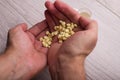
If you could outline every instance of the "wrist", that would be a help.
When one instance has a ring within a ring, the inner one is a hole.
[[[87,57],[83,55],[77,56],[76,57],[66,57],[62,55],[58,57],[58,61],[60,62],[58,64],[59,64],[59,68],[63,69],[68,67],[71,67],[71,68],[74,67],[75,69],[78,69],[79,67],[84,67],[85,58]],[[76,68],[75,67],[76,67]],[[78,68],[77,67],[78,67]]]
[[[59,64],[63,65],[66,64],[64,65],[70,64],[72,65],[73,64],[81,63],[79,64],[83,65],[85,60],[87,56],[88,55],[85,55],[81,53],[78,55],[71,55],[68,53],[59,53],[58,56],[58,58],[57,58],[59,62]],[[73,54],[74,54],[74,53],[73,52]]]
[[[10,50],[10,48],[6,50],[4,56],[5,56],[5,60],[7,61],[10,66],[9,68],[11,71],[9,77],[11,80],[19,80],[17,79],[23,80],[27,80],[29,77],[30,79],[33,74],[31,73],[33,73],[32,70],[33,72],[32,68],[27,61],[27,59],[23,56],[18,54],[23,54],[21,53],[16,50],[11,48]]]
[[[76,57],[72,58],[67,60],[69,61],[63,61],[65,62],[61,61],[59,62],[60,64],[58,67],[58,71],[60,72],[59,77],[60,77],[64,78],[62,79],[61,80],[65,79],[63,80],[85,80],[85,76],[84,65],[85,57],[83,56],[77,56],[79,57]]]
[[[59,55],[58,59],[57,57],[56,66],[55,64],[56,68],[52,67],[50,69],[51,75],[53,80],[85,80],[85,75],[84,66],[84,62],[86,57],[84,55],[73,57],[69,58],[71,57],[62,56],[64,55]]]

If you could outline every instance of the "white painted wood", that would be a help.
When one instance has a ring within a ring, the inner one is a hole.
[[[98,2],[102,5],[108,9],[120,18],[120,6],[119,8],[120,4],[120,1],[116,0],[95,0]]]
[[[92,53],[87,59],[85,65],[86,66],[87,80],[119,80],[120,78],[120,55],[120,40],[119,36],[120,32],[120,20],[118,14],[119,16],[119,6],[117,8],[117,10],[115,10],[116,8],[111,7],[107,8],[101,3],[98,1],[104,2],[104,0],[83,0],[63,0],[70,5],[75,8],[80,8],[85,7],[89,8],[92,12],[92,18],[98,21],[99,27],[99,37],[98,42],[96,47]],[[0,52],[4,51],[7,38],[7,33],[9,28],[13,27],[17,24],[24,22],[26,22],[29,26],[30,27],[34,24],[44,19],[44,14],[43,14],[45,9],[44,4],[45,0],[0,0]],[[41,75],[38,76],[39,78],[35,80],[49,80],[47,76],[48,76],[48,74],[45,70]],[[120,0],[113,0],[117,2],[117,4],[120,5]],[[112,6],[115,5],[116,5],[116,3],[112,2],[111,5],[110,2],[108,3]],[[105,1],[113,1],[111,0],[105,0]]]

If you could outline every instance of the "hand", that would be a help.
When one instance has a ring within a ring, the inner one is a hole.
[[[7,56],[14,62],[15,62],[16,66],[15,65],[14,69],[17,69],[21,68],[21,71],[20,71],[18,71],[18,74],[20,77],[21,80],[22,80],[21,77],[23,77],[23,76],[20,76],[21,74],[24,73],[23,75],[24,75],[28,76],[23,79],[27,80],[29,78],[34,77],[32,76],[36,74],[36,73],[40,71],[46,66],[47,60],[46,56],[47,52],[48,49],[43,47],[42,46],[41,42],[39,40],[40,37],[44,35],[45,35],[45,31],[48,29],[47,26],[46,22],[45,20],[37,24],[28,30],[27,31],[27,26],[26,24],[22,24],[18,25],[10,30],[9,33],[8,46],[6,52]],[[17,77],[17,70],[15,71],[16,75],[13,76],[16,77]],[[29,72],[24,72],[24,71],[28,71]],[[20,72],[21,72],[22,71],[22,73],[20,73],[19,75],[19,73]],[[16,79],[15,77],[14,79]]]
[[[72,66],[73,71],[77,71],[78,70],[79,72],[84,71],[84,70],[79,71],[79,69],[81,65],[79,65],[77,64],[82,64],[83,67],[85,57],[90,54],[90,53],[94,48],[96,44],[97,40],[97,25],[96,21],[82,17],[79,13],[66,4],[62,2],[59,0],[58,0],[53,3],[49,1],[45,2],[47,3],[45,4],[47,9],[45,13],[46,18],[47,22],[50,27],[51,31],[53,31],[53,27],[56,25],[59,25],[59,20],[62,20],[68,22],[73,22],[77,24],[78,26],[77,30],[76,28],[75,31],[76,33],[61,44],[58,43],[55,38],[53,43],[50,48],[48,54],[48,62],[50,70],[53,76],[54,79],[55,77],[53,75],[63,73],[60,75],[67,75],[69,74],[70,71],[65,71]],[[74,77],[72,76],[71,76],[72,78],[67,79],[69,80],[79,80],[75,78],[76,79],[71,79]],[[81,80],[85,79],[84,77],[81,79],[80,77],[80,80]],[[78,65],[79,67],[77,68],[75,66],[75,64],[76,66]],[[61,72],[61,69],[63,69],[63,72]],[[62,66],[67,66],[66,68]],[[65,78],[69,77],[68,76],[67,77]],[[83,73],[84,75],[84,72]]]

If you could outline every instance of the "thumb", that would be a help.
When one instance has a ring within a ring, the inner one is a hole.
[[[92,19],[81,16],[79,20],[79,23],[84,30],[96,30],[97,32],[98,25],[96,21],[94,20],[90,20]]]
[[[9,34],[13,34],[17,33],[21,31],[24,31],[24,33],[27,29],[27,25],[24,23],[20,24],[19,23],[16,27],[12,28],[9,30]]]
[[[13,38],[14,37],[19,36],[19,34],[21,34],[27,30],[27,25],[25,23],[21,23],[23,24],[20,24],[15,27],[10,29],[8,33],[8,37],[7,44],[9,46],[11,41]]]
[[[23,23],[19,24],[13,29],[25,31],[27,30],[27,24]]]

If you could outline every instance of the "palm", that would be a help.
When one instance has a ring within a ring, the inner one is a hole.
[[[46,63],[47,57],[46,56],[48,49],[42,46],[42,44],[39,39],[41,39],[39,38],[44,36],[46,31],[48,28],[46,21],[45,20],[35,25],[30,29],[27,31],[27,36],[28,34],[29,39],[31,39],[31,43],[32,43],[34,48],[32,48],[36,50],[35,51],[37,55],[36,59],[32,59],[36,61],[33,62],[34,65],[35,63],[40,65],[39,68],[41,69],[45,67],[47,62]]]
[[[42,45],[39,39],[41,37],[44,35],[45,35],[45,31],[43,31],[41,36],[41,34],[40,34],[36,36],[30,32],[28,33],[27,34],[31,40],[31,43],[33,43],[33,45],[35,48],[34,47],[35,50],[44,54],[46,54],[48,49],[42,46]]]
[[[39,40],[40,37],[44,35],[45,35],[45,31],[43,30],[47,29],[47,26],[46,21],[43,21],[39,23],[32,27],[31,29],[27,30],[27,28],[25,24],[18,25],[18,26],[14,28],[9,31],[10,34],[9,35],[8,46],[9,44],[8,50],[17,51],[17,54],[15,51],[15,55],[13,52],[12,56],[13,55],[17,57],[21,56],[24,59],[20,59],[24,61],[20,61],[28,64],[29,62],[29,65],[28,66],[33,69],[34,73],[31,74],[34,74],[39,71],[43,69],[46,65],[47,63],[47,59],[46,54],[48,49],[43,47],[42,46],[41,42]]]
[[[59,25],[59,20],[62,20],[66,22],[73,22],[78,24],[78,18],[76,18],[78,17],[74,18],[66,14],[70,12],[68,12],[66,13],[61,10],[61,8],[59,8],[60,7],[58,3],[57,4],[57,0],[55,4],[54,4],[50,2],[47,2],[46,5],[47,9],[48,9],[45,13],[46,19],[50,27],[50,30],[53,31],[53,27],[56,25]],[[55,40],[56,38],[54,40],[53,45],[52,43],[50,50],[49,48],[49,52],[48,55],[49,53],[48,58],[48,63],[52,64],[53,63],[56,61],[56,56],[60,48],[66,48],[64,49],[66,50],[70,50],[70,44],[72,42],[76,42],[75,39],[79,36],[76,36],[80,34],[74,34],[74,35],[61,44],[57,43],[59,42]],[[81,30],[80,27],[75,30],[76,31],[80,31]],[[73,13],[69,13],[72,15],[73,15]],[[58,8],[60,9],[57,9],[56,8],[57,5],[57,8]],[[68,16],[64,16],[64,14],[66,15]],[[79,14],[77,13],[76,13],[77,15]],[[65,49],[67,48],[69,48],[69,49]],[[59,12],[60,11],[62,12]],[[72,50],[72,47],[71,48]]]

